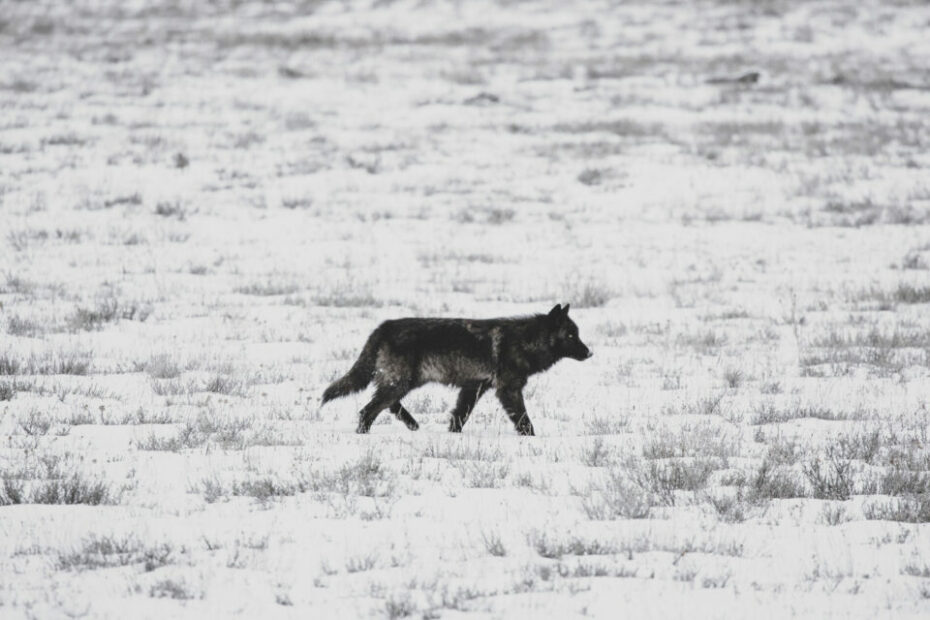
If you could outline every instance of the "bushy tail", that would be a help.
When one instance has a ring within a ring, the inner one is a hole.
[[[334,399],[362,390],[371,382],[375,370],[376,358],[381,342],[380,329],[376,329],[371,335],[364,346],[359,357],[347,373],[327,387],[322,396],[322,404]]]

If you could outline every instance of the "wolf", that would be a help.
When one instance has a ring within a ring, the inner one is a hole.
[[[504,410],[519,434],[531,436],[536,434],[525,407],[522,391],[530,376],[546,370],[564,357],[581,361],[592,357],[592,351],[580,340],[578,327],[568,316],[569,304],[557,304],[548,313],[522,317],[483,319],[446,318],[407,318],[385,321],[371,333],[358,359],[347,373],[327,387],[322,396],[322,403],[362,390],[374,381],[376,387],[373,397],[359,412],[357,433],[367,433],[379,414],[386,408],[411,430],[417,430],[420,426],[400,401],[408,392],[427,383],[436,382],[460,388],[456,404],[451,414],[449,432],[461,432],[470,414],[483,394],[493,388]]]

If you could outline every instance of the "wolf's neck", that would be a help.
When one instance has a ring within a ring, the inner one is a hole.
[[[525,348],[521,352],[526,371],[529,376],[547,370],[560,359],[548,342],[546,330],[537,323],[541,320],[537,317],[536,322],[530,324],[530,332],[527,336]]]
[[[539,350],[536,355],[528,356],[529,368],[529,373],[530,375],[539,373],[547,370],[557,362],[558,358],[554,356],[550,351]]]

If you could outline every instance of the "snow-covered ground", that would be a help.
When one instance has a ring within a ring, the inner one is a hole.
[[[522,617],[926,617],[930,612],[930,172],[930,10],[922,2],[418,2],[46,2],[0,2],[0,616],[33,618]],[[321,390],[350,366],[369,332],[383,319],[405,316],[497,316],[545,311],[567,301],[595,358],[563,362],[530,382],[525,395],[538,437],[518,438],[493,396],[484,398],[461,436],[445,432],[456,392],[439,386],[420,389],[404,401],[423,426],[416,434],[385,413],[367,437],[353,433],[366,392],[319,408]]]

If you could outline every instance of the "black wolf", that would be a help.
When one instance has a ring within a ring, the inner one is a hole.
[[[380,412],[387,408],[412,431],[420,426],[399,401],[410,391],[429,382],[437,382],[461,388],[448,429],[459,433],[480,397],[491,387],[520,435],[534,435],[534,428],[526,412],[522,391],[529,376],[546,370],[561,359],[568,357],[581,361],[593,355],[579,337],[577,325],[568,317],[569,305],[555,305],[549,313],[525,317],[486,319],[407,318],[383,322],[369,337],[358,359],[347,374],[330,385],[323,394],[322,403],[363,389],[373,381],[376,385],[374,396],[360,411],[357,433],[367,433]]]

